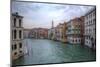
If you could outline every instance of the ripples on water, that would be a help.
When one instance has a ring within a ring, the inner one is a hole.
[[[12,64],[19,65],[36,64],[42,64],[51,63],[55,63],[70,62],[85,61],[95,61],[96,59],[96,55],[94,50],[94,52],[92,51],[87,47],[83,47],[79,45],[74,45],[66,43],[62,43],[57,41],[48,40],[36,39],[38,40],[34,39],[26,39],[25,38],[24,43],[29,48],[27,49],[29,53],[23,57],[20,58],[13,62],[15,63]]]

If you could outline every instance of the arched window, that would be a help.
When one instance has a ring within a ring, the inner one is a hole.
[[[17,45],[15,43],[13,49],[16,50],[17,49]]]
[[[14,55],[17,55],[17,52],[15,52]]]
[[[19,48],[22,48],[22,43],[19,43]]]
[[[21,19],[19,19],[19,27],[21,27]]]
[[[22,32],[23,31],[19,30],[19,37],[21,40],[21,36]]]
[[[13,38],[13,29],[12,31],[12,40]]]
[[[18,51],[21,53],[22,53],[22,51]]]
[[[17,33],[15,29],[14,32],[14,39],[16,39]]]
[[[77,39],[74,41],[77,42]]]
[[[16,27],[16,18],[14,18],[14,27]]]
[[[12,44],[12,46],[12,51],[14,48]]]

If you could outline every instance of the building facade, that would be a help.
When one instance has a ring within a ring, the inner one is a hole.
[[[67,29],[66,33],[68,42],[74,44],[81,44],[83,39],[82,38],[82,34],[83,36],[82,32],[84,31],[82,27],[82,23],[84,26],[83,22],[84,24],[83,18],[77,18],[79,17],[75,18],[71,20],[67,23]]]
[[[49,34],[48,34],[50,39],[59,41],[64,42],[68,41],[67,40],[66,34],[67,24],[66,26],[67,23],[66,22],[62,23],[59,23],[55,28],[54,26],[54,22],[52,20],[52,26],[50,30],[49,28]]]
[[[85,38],[85,45],[91,48],[95,49],[96,47],[96,8],[91,9],[89,12],[88,11],[85,15],[85,25],[84,23],[85,27],[85,34],[84,32]]]
[[[23,37],[25,38],[29,38],[29,33],[31,29],[24,29],[23,32]]]
[[[58,24],[55,29],[56,36],[55,34],[55,36],[57,41],[60,41],[60,28]]]
[[[29,37],[37,39],[47,39],[48,37],[48,29],[44,28],[35,28],[31,29],[31,30],[29,34]]]
[[[59,23],[56,28],[56,40],[58,41],[62,41],[63,37],[63,24],[61,23]]]
[[[85,40],[84,31],[85,33],[84,28],[84,19],[85,21],[84,16],[81,16],[80,19],[81,21],[80,28],[81,40],[81,45],[83,46],[85,44]]]
[[[62,35],[61,42],[67,42],[67,37],[66,33],[67,29],[67,22],[64,22],[62,28]]]
[[[22,27],[23,23],[23,17],[18,14],[19,13],[15,13],[11,15],[11,33],[12,31],[11,36],[11,45],[12,49],[11,50],[12,60],[18,59],[20,57],[24,55],[24,53],[23,46],[24,48],[23,43],[23,25]]]

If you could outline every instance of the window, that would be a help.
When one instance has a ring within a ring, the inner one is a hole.
[[[87,21],[85,24],[86,27],[87,23]]]
[[[13,38],[13,29],[12,31],[12,40]]]
[[[89,18],[91,18],[91,14],[90,13]]]
[[[17,52],[15,52],[14,55],[17,55]]]
[[[22,43],[19,43],[19,48],[22,48]]]
[[[22,51],[18,51],[21,53],[22,53]]]
[[[74,42],[74,40],[71,41]]]
[[[87,28],[86,33],[88,33],[88,29]]]
[[[63,34],[61,37],[63,38]]]
[[[19,19],[19,27],[21,27],[21,19]]]
[[[88,29],[89,33],[90,35],[90,29]]]
[[[87,15],[87,19],[88,21],[88,17]]]
[[[14,50],[17,49],[17,45],[15,43],[13,48]]]
[[[94,21],[92,19],[92,24],[94,24]]]
[[[14,27],[16,27],[16,18],[14,18]]]
[[[91,17],[92,19],[92,15],[91,13]]]
[[[80,28],[80,25],[78,25],[77,28]]]
[[[77,38],[75,41],[77,42]]]
[[[91,22],[90,24],[92,24],[92,19]]]
[[[87,43],[88,45],[88,40]]]
[[[88,37],[85,38],[88,39]]]
[[[81,41],[79,38],[79,43]]]
[[[88,26],[88,21],[87,24]]]
[[[14,49],[12,44],[12,51]]]
[[[89,16],[88,14],[88,18],[89,20]]]
[[[95,20],[93,18],[93,24],[95,24]]]
[[[95,32],[96,28],[93,28],[93,32]]]
[[[95,16],[95,12],[94,11],[93,16]]]
[[[19,33],[19,37],[21,40],[21,36],[22,32],[20,29]]]
[[[16,30],[14,30],[14,39],[16,39],[16,34],[17,36]]]
[[[91,13],[90,15],[90,19],[92,17]]]
[[[91,19],[89,22],[89,26],[91,23]]]

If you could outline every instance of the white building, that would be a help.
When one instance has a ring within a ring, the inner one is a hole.
[[[95,49],[96,47],[96,8],[91,9],[89,12],[88,11],[85,15],[85,35],[84,33],[85,37],[85,45],[86,45],[91,48]]]
[[[23,23],[23,17],[19,15],[17,14],[19,13],[15,13],[11,15],[11,33],[12,31],[11,36],[11,43],[12,51],[11,49],[12,53],[11,51],[12,56],[12,60],[18,59],[18,58],[24,54],[23,47],[23,25],[22,27]]]

